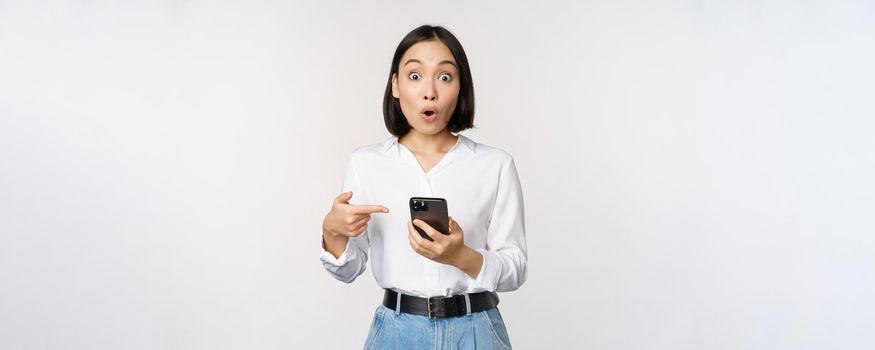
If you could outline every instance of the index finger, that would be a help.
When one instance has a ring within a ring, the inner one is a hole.
[[[421,229],[430,237],[436,242],[444,239],[443,234],[439,231],[435,229],[426,222],[420,219],[414,219],[412,223],[415,226]]]
[[[388,213],[389,209],[381,205],[351,205],[352,211],[355,214],[362,214],[383,213]]]

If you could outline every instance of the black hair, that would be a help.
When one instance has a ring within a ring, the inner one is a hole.
[[[467,57],[461,44],[451,32],[441,26],[423,25],[414,29],[403,38],[396,49],[391,65],[383,103],[383,112],[385,124],[389,132],[397,137],[405,135],[411,128],[402,112],[399,101],[392,93],[392,77],[399,72],[400,61],[405,52],[414,45],[422,41],[438,40],[448,47],[454,58],[458,67],[460,79],[460,88],[456,106],[446,128],[451,132],[456,133],[473,127],[474,113],[474,93],[472,79]]]

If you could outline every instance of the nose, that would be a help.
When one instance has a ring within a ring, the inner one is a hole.
[[[428,83],[427,86],[423,99],[429,101],[433,101],[437,98],[437,93],[433,83]]]

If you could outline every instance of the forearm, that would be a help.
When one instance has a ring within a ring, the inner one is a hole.
[[[483,265],[483,255],[467,246],[463,246],[457,257],[455,262],[452,265],[460,269],[472,278],[476,279]]]
[[[323,251],[320,258],[325,269],[335,278],[346,283],[350,283],[365,270],[367,258],[367,251],[361,246],[362,242],[340,235],[334,234],[329,231],[323,231]]]
[[[322,237],[323,241],[323,246],[325,250],[332,254],[335,258],[339,258],[343,253],[348,245],[349,237],[341,235],[334,234],[324,229]]]

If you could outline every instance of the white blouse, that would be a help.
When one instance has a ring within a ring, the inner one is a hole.
[[[351,238],[344,252],[337,259],[323,248],[320,258],[326,270],[338,280],[349,283],[364,272],[370,249],[372,271],[378,284],[383,288],[421,297],[445,296],[484,291],[510,291],[519,288],[527,276],[527,251],[525,237],[523,197],[514,161],[506,151],[477,143],[461,134],[457,143],[430,171],[424,172],[412,152],[392,137],[383,142],[358,148],[351,155],[340,192],[353,191],[352,204],[381,204],[389,209],[389,214],[372,214],[366,231],[357,237]],[[409,245],[407,223],[411,220],[408,202],[414,196],[443,198],[447,200],[448,212],[459,224],[463,231],[465,244],[483,255],[484,263],[475,280],[456,267],[435,262],[416,253]]]

